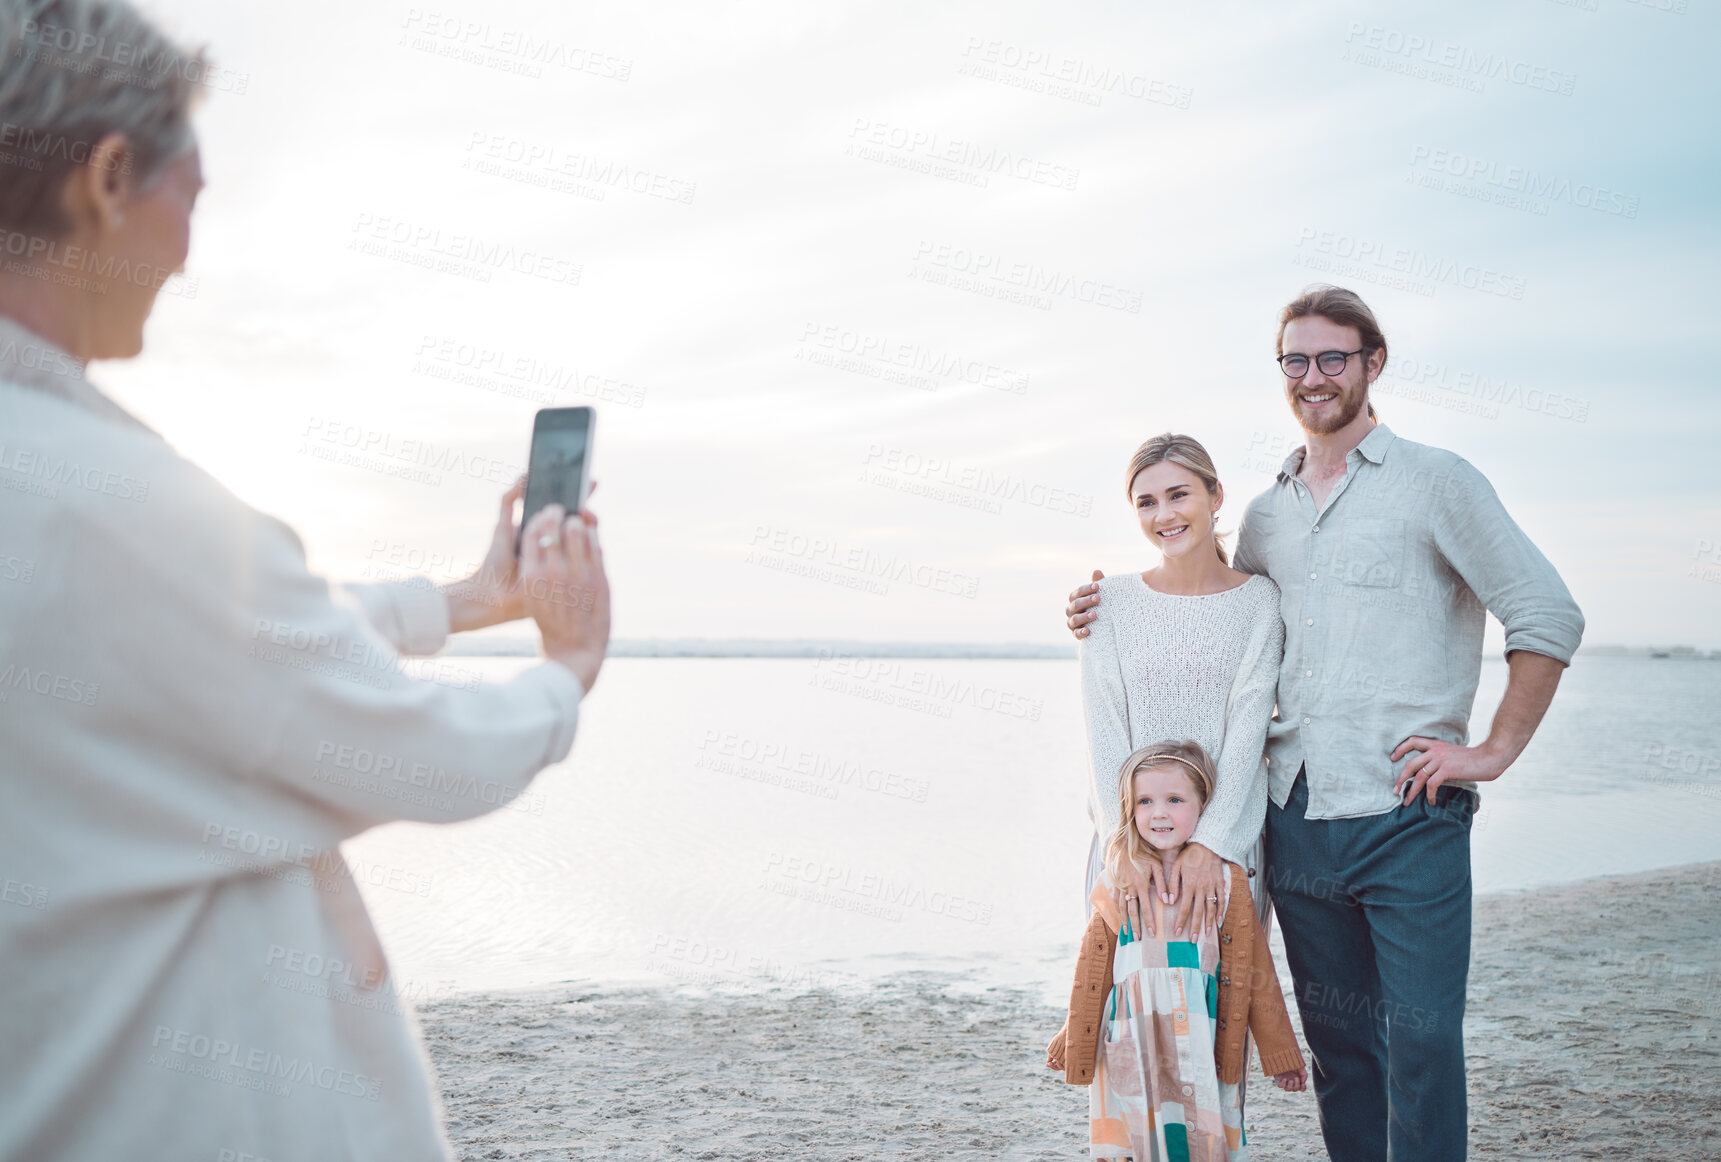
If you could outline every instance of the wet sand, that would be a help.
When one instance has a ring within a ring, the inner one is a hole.
[[[571,985],[527,993],[467,997],[424,1005],[419,1014],[444,1095],[450,1136],[461,1159],[699,1159],[703,1160],[1044,1159],[1085,1157],[1086,1092],[1041,1067],[1041,1047],[1063,1018],[1029,992],[967,990],[947,975],[899,975],[859,991],[714,992],[681,988],[600,990]],[[1467,1032],[1473,1158],[1562,1160],[1638,1156],[1677,1160],[1721,1157],[1721,862],[1488,897],[1477,902]],[[1285,1094],[1255,1072],[1249,1087],[1249,1150],[1255,1160],[1324,1160],[1312,1093]]]

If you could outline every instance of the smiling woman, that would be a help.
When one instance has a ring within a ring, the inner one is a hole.
[[[1089,815],[1096,831],[1089,849],[1087,888],[1090,894],[1101,873],[1101,840],[1118,826],[1116,798],[1122,762],[1134,749],[1173,739],[1192,739],[1218,758],[1218,778],[1211,803],[1187,848],[1168,872],[1150,865],[1179,926],[1206,927],[1217,922],[1226,859],[1249,870],[1252,890],[1259,893],[1259,838],[1266,805],[1265,737],[1283,645],[1277,586],[1269,579],[1230,568],[1215,529],[1224,494],[1206,449],[1191,436],[1167,433],[1144,442],[1129,459],[1125,488],[1144,534],[1162,557],[1156,568],[1100,580],[1103,602],[1079,649],[1090,758]]]
[[[1126,472],[1126,493],[1136,508],[1145,534],[1158,544],[1168,561],[1180,559],[1192,544],[1210,541],[1222,566],[1230,563],[1216,526],[1224,495],[1213,461],[1201,443],[1189,436],[1167,433],[1144,442],[1132,456]],[[1228,589],[1238,581],[1219,577],[1218,583]]]

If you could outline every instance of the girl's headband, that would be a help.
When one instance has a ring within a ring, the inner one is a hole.
[[[1203,788],[1203,798],[1211,798],[1213,789],[1209,774],[1192,762],[1175,754],[1157,754],[1146,756],[1132,766],[1130,773],[1132,775],[1143,768],[1158,765],[1164,761],[1169,761],[1179,763],[1188,768],[1194,775],[1198,786]]]

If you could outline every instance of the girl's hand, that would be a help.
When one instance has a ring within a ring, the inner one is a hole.
[[[1061,1071],[1065,1068],[1063,1062],[1067,1040],[1067,1018],[1065,1024],[1050,1041],[1046,1048],[1046,1068]]]
[[[1190,930],[1205,931],[1218,925],[1221,918],[1221,904],[1224,898],[1225,874],[1223,859],[1199,843],[1188,843],[1179,856],[1172,871],[1164,900],[1168,905],[1179,901],[1174,922],[1174,935],[1180,937]]]
[[[1305,1090],[1307,1085],[1307,1070],[1306,1068],[1274,1075],[1274,1083],[1282,1090],[1292,1092],[1300,1092]]]

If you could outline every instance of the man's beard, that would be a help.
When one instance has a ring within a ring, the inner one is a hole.
[[[1352,396],[1348,386],[1339,392],[1338,398],[1325,408],[1311,410],[1300,400],[1301,388],[1293,390],[1293,410],[1300,424],[1305,430],[1316,434],[1327,435],[1342,429],[1356,418],[1367,405],[1367,391],[1366,385]]]

